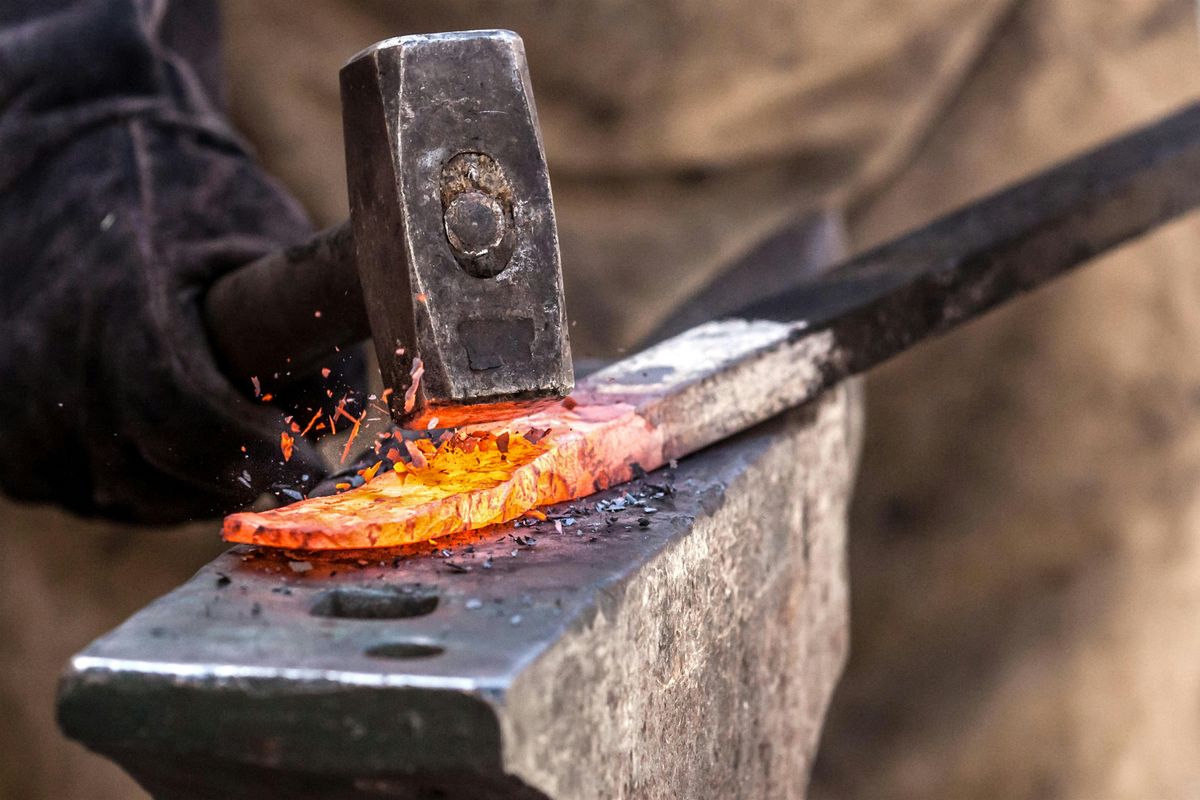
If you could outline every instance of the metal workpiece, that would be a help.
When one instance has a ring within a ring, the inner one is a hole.
[[[160,800],[196,798],[657,798],[802,797],[826,706],[846,654],[845,515],[856,461],[858,402],[845,385],[808,405],[669,468],[589,498],[549,509],[549,519],[532,525],[510,525],[395,552],[363,551],[322,559],[236,547],[72,659],[60,687],[60,722],[67,734],[120,763]]]
[[[547,170],[522,44],[513,32],[493,31],[399,37],[376,45],[355,56],[341,71],[348,182],[360,280],[385,384],[395,390],[389,399],[396,419],[408,416],[427,403],[473,403],[568,393],[573,385],[556,226]]]

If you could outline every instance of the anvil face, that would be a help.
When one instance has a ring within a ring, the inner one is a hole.
[[[390,408],[397,421],[410,418],[427,405],[462,405],[545,396],[564,396],[573,386],[556,226],[545,159],[521,39],[511,32],[491,31],[402,37],[377,44],[352,59],[341,72],[350,203],[360,279],[385,385],[391,388]]]
[[[549,519],[387,554],[365,551],[329,559],[238,547],[72,659],[62,683],[59,716],[66,733],[118,761],[160,800],[419,797],[531,799],[619,797],[632,784],[643,797],[801,797],[825,708],[846,649],[845,515],[856,459],[856,437],[848,435],[856,410],[841,387],[802,409],[688,459],[673,470],[654,473],[588,499],[548,509]]]

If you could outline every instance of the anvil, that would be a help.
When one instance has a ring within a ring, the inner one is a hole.
[[[639,401],[671,431],[671,452],[680,457],[712,445],[668,468],[588,499],[549,509],[549,519],[390,553],[346,554],[330,560],[236,548],[73,658],[61,685],[59,718],[65,732],[122,764],[158,797],[797,797],[846,645],[843,537],[857,445],[856,405],[846,377],[964,321],[1200,204],[1200,107],[1192,107],[743,309],[731,319],[701,324],[580,381]]]

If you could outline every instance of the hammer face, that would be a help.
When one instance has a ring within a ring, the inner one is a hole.
[[[547,169],[521,39],[509,31],[482,31],[401,37],[377,44],[352,59],[341,72],[348,182],[360,280],[393,415],[398,422],[412,417],[428,405],[456,405],[568,394],[574,383],[565,317],[559,249]]]

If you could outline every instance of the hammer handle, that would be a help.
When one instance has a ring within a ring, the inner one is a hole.
[[[348,346],[371,336],[356,268],[353,235],[348,221],[319,233],[306,243],[272,253],[222,276],[210,287],[204,302],[204,319],[218,362],[227,375],[239,385],[249,386],[252,377],[276,385],[292,379],[310,377],[330,360],[336,347]]]

